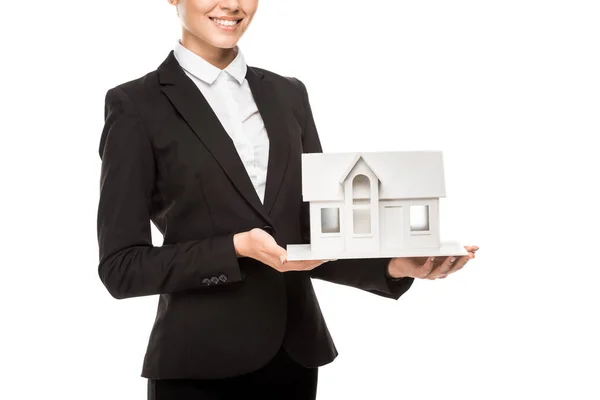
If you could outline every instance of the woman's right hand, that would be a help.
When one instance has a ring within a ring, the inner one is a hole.
[[[265,231],[259,228],[255,228],[249,231],[235,234],[233,238],[236,252],[239,257],[247,257],[255,259],[281,272],[292,271],[300,271],[311,270],[329,260],[287,261],[287,254],[286,250],[279,246],[273,237]]]

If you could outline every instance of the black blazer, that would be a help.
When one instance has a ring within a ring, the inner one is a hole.
[[[301,200],[301,153],[322,151],[305,87],[301,81],[249,66],[246,77],[269,135],[270,149],[264,206],[260,201],[231,140],[202,94],[182,70],[171,51],[157,70],[108,90],[105,101],[105,122],[98,150],[102,161],[97,226],[99,246],[99,276],[111,295],[118,299],[158,294],[158,308],[143,365],[142,376],[149,378],[219,378],[245,373],[259,368],[270,360],[282,345],[294,359],[306,366],[315,367],[331,362],[337,353],[317,301],[310,277],[352,286],[396,300],[412,285],[412,277],[396,281],[386,278],[387,259],[341,260],[327,263],[309,272],[279,272],[253,259],[236,257],[232,235],[258,227],[266,229],[284,249],[287,244],[309,243],[308,205]],[[162,246],[154,247],[151,240],[150,220],[165,238]]]

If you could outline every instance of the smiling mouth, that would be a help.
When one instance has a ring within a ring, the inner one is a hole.
[[[209,17],[209,18],[219,26],[225,28],[231,28],[236,27],[240,23],[243,18],[242,18],[235,20],[222,20],[217,18]]]

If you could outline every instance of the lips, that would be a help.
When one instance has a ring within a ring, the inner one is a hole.
[[[223,19],[214,17],[210,17],[211,20],[221,26],[228,27],[236,26],[242,19],[243,18],[235,19]]]

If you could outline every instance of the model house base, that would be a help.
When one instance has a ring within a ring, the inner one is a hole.
[[[345,259],[372,258],[418,257],[443,256],[463,256],[468,254],[465,247],[455,242],[442,242],[439,248],[413,248],[367,252],[354,252],[350,251],[342,252],[329,251],[313,252],[310,244],[304,245],[287,245],[288,261],[307,260],[322,260]]]

